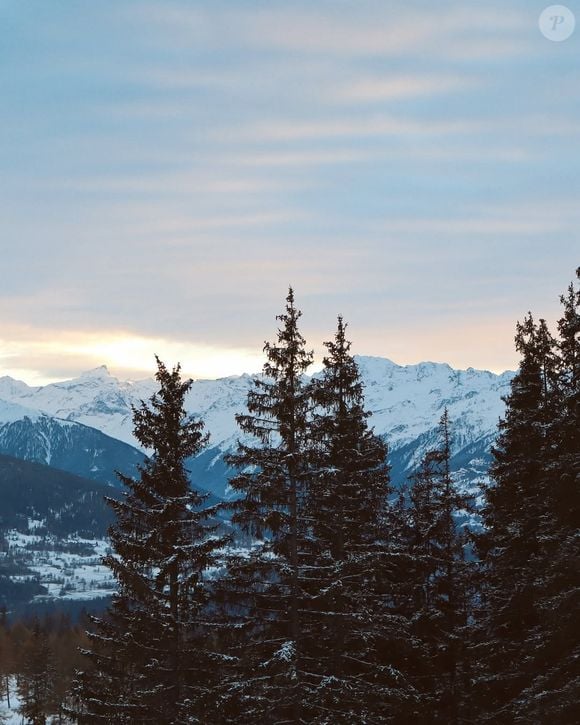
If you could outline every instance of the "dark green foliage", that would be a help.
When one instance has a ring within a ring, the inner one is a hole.
[[[477,681],[482,722],[576,722],[580,695],[580,637],[577,618],[580,605],[580,422],[578,417],[580,340],[579,292],[571,286],[562,298],[564,313],[558,325],[559,339],[554,340],[543,320],[536,324],[530,314],[517,328],[516,346],[522,357],[521,367],[513,383],[494,453],[493,478],[484,511],[485,531],[477,545],[482,559],[483,595],[475,653],[482,666]]]
[[[35,596],[46,594],[48,590],[44,586],[40,585],[36,578],[31,576],[27,579],[20,579],[15,581],[11,578],[16,574],[22,577],[22,571],[15,565],[9,569],[11,576],[0,575],[0,603],[8,604],[12,607],[19,603],[28,602]],[[25,570],[25,576],[32,573]],[[3,560],[2,564],[6,563]]]
[[[246,496],[234,504],[234,520],[251,540],[247,551],[230,559],[229,574],[223,584],[226,619],[231,624],[225,639],[232,663],[220,696],[226,722],[300,723],[397,722],[414,699],[414,691],[398,667],[406,660],[406,620],[395,612],[391,578],[397,556],[389,544],[387,527],[389,482],[385,445],[368,428],[359,373],[350,352],[341,318],[335,340],[328,343],[323,373],[315,382],[305,385],[301,376],[312,360],[297,327],[299,316],[290,290],[276,345],[266,344],[267,363],[248,398],[248,415],[238,417],[241,428],[257,438],[257,445],[240,444],[238,453],[227,461],[241,469],[231,485]]]
[[[8,707],[15,706],[12,696],[15,683],[20,699],[22,722],[50,722],[54,724],[70,722],[62,717],[73,675],[80,662],[81,657],[79,647],[86,646],[87,640],[84,628],[79,624],[73,625],[67,615],[50,616],[16,619],[0,609],[0,705],[5,700]]]
[[[246,535],[257,540],[246,555],[234,557],[230,563],[227,599],[239,637],[231,637],[230,652],[238,661],[232,666],[224,688],[223,700],[227,721],[257,723],[300,721],[302,705],[304,640],[302,611],[305,594],[302,579],[307,530],[304,515],[308,483],[307,445],[309,424],[308,415],[311,406],[310,389],[304,384],[302,376],[312,362],[312,354],[305,350],[305,342],[298,329],[299,312],[295,307],[293,292],[289,290],[285,312],[277,318],[281,323],[276,343],[265,343],[266,360],[262,377],[255,380],[247,402],[248,414],[237,417],[241,430],[255,438],[256,445],[239,443],[238,451],[226,461],[240,470],[230,485],[244,497],[234,505],[233,520]]]
[[[386,446],[368,427],[361,380],[345,334],[346,325],[339,316],[335,340],[325,343],[328,350],[321,376],[314,382],[313,395],[317,407],[312,424],[311,477],[307,508],[310,554],[304,573],[304,588],[307,593],[304,628],[307,638],[304,660],[308,674],[303,693],[308,723],[395,721],[410,691],[399,668],[404,648],[405,622],[393,613],[388,573],[393,565],[393,552],[386,538],[389,532],[385,531],[389,477]]]
[[[109,531],[114,554],[105,558],[119,584],[108,617],[99,621],[97,631],[91,635],[92,648],[89,654],[95,666],[95,673],[80,676],[77,692],[81,703],[78,722],[139,722],[170,723],[191,722],[206,712],[212,681],[217,674],[210,665],[211,653],[207,651],[206,613],[207,593],[203,572],[214,563],[216,549],[225,543],[214,532],[208,520],[213,511],[201,508],[203,497],[190,487],[183,461],[203,448],[207,439],[202,430],[204,424],[187,416],[184,407],[184,399],[192,381],[182,382],[178,366],[170,373],[158,359],[157,379],[161,387],[148,403],[134,410],[135,435],[143,445],[154,452],[141,468],[138,480],[120,476],[128,491],[123,500],[109,500],[118,518]]]
[[[553,722],[572,722],[577,719],[580,696],[580,628],[577,621],[580,608],[580,290],[571,285],[562,297],[563,313],[558,323],[559,336],[551,351],[555,373],[547,394],[551,400],[548,410],[550,418],[546,426],[546,444],[543,453],[543,484],[541,492],[544,498],[537,524],[537,548],[535,578],[539,592],[536,607],[538,624],[529,635],[529,649],[532,672],[531,683],[517,696],[515,721],[542,720]]]
[[[325,343],[329,354],[323,359],[324,369],[319,378],[314,381],[313,396],[316,406],[312,424],[314,459],[309,511],[313,533],[322,548],[328,549],[335,559],[343,560],[346,550],[350,552],[377,540],[390,489],[386,446],[369,428],[367,422],[369,415],[364,408],[363,388],[356,363],[350,353],[351,344],[345,337],[346,326],[339,316],[337,333],[333,341]]]
[[[482,532],[474,537],[460,525],[472,503],[457,491],[452,471],[451,425],[445,409],[436,441],[396,503],[392,504],[385,444],[369,429],[361,382],[341,317],[320,376],[308,382],[303,375],[313,360],[297,327],[300,316],[290,289],[275,344],[265,343],[266,363],[248,396],[248,411],[237,419],[246,437],[226,463],[238,470],[230,485],[241,497],[230,506],[241,536],[220,577],[208,582],[203,573],[218,563],[215,550],[226,543],[212,526],[202,495],[189,490],[184,462],[205,446],[202,425],[186,417],[182,402],[189,385],[159,364],[160,393],[134,413],[137,438],[155,452],[137,480],[121,477],[129,491],[124,500],[111,502],[118,519],[111,532],[115,555],[107,559],[120,585],[108,617],[99,620],[89,653],[96,670],[80,675],[76,689],[78,722],[127,723],[319,723],[467,724],[576,723],[580,692],[580,532],[580,292],[571,286],[562,298],[563,313],[555,340],[544,321],[528,317],[517,327],[516,346],[522,357],[493,450],[492,483],[486,490]],[[478,580],[473,579],[473,553],[479,555]]]
[[[425,455],[405,494],[400,497],[398,518],[400,530],[401,553],[407,563],[398,591],[399,606],[408,619],[415,646],[410,667],[410,678],[417,690],[419,705],[413,716],[416,723],[461,723],[467,697],[466,686],[468,667],[464,644],[467,634],[470,588],[470,566],[465,560],[466,533],[458,526],[458,515],[473,508],[468,497],[459,493],[454,483],[450,466],[451,454],[451,436],[449,416],[446,408],[439,425],[439,445]]]
[[[516,348],[522,355],[520,369],[513,381],[511,394],[506,399],[507,406],[505,419],[500,423],[498,439],[493,450],[494,462],[491,471],[495,484],[487,491],[483,517],[486,529],[478,540],[478,550],[483,563],[483,610],[481,616],[481,644],[476,651],[477,660],[486,664],[477,684],[484,703],[496,702],[498,709],[512,703],[529,681],[531,674],[529,657],[535,630],[540,620],[537,605],[542,583],[538,566],[544,555],[538,524],[548,509],[545,457],[548,450],[549,423],[552,416],[552,401],[549,395],[555,372],[552,358],[545,353],[553,348],[553,343],[543,319],[537,325],[529,314],[523,324],[517,323]]]

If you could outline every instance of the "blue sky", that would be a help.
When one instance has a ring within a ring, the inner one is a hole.
[[[320,354],[340,312],[349,321],[355,352],[386,356],[405,364],[427,359],[496,370],[515,366],[514,323],[529,309],[553,321],[558,313],[558,299],[579,263],[580,28],[565,43],[550,42],[539,33],[538,16],[548,3],[525,0],[369,2],[362,0],[152,2],[120,0],[0,0],[3,37],[0,47],[0,271],[0,371],[35,382],[69,376],[104,362],[122,377],[151,371],[154,351],[197,377],[257,370],[263,340],[272,338],[288,285],[294,285],[308,343]],[[580,2],[566,3],[580,19]]]

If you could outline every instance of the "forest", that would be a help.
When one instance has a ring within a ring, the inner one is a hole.
[[[571,725],[580,721],[580,294],[578,281],[563,291],[556,329],[529,313],[516,327],[515,344],[520,360],[492,451],[491,482],[483,485],[481,506],[456,487],[450,462],[455,428],[446,408],[441,409],[438,444],[424,456],[402,489],[390,484],[388,445],[372,431],[345,321],[339,317],[319,375],[304,377],[314,357],[300,331],[300,311],[290,288],[273,341],[264,344],[265,363],[248,395],[247,410],[236,417],[245,439],[227,461],[237,472],[229,484],[238,494],[231,503],[208,503],[201,481],[191,481],[184,461],[204,450],[209,438],[202,421],[185,413],[184,400],[191,383],[157,358],[158,393],[134,409],[134,435],[151,454],[134,477],[122,475],[125,496],[107,500],[116,517],[109,531],[112,551],[105,559],[118,584],[108,611],[73,624],[65,618],[23,621],[0,620],[0,696],[5,700],[14,682],[24,723],[237,723],[249,725],[387,723],[399,724],[544,723]],[[467,526],[465,513],[477,511],[479,525]]]

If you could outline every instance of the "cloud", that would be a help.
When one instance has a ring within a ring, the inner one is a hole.
[[[508,236],[528,237],[533,236],[543,236],[567,228],[567,220],[561,218],[554,223],[554,219],[520,218],[491,218],[482,216],[467,218],[390,218],[384,222],[384,230],[392,234],[414,235],[418,233],[425,233],[432,237],[443,235],[458,235],[465,240],[475,236],[490,236],[500,240]]]
[[[385,76],[370,78],[359,78],[337,89],[329,94],[331,100],[350,103],[378,103],[389,101],[413,98],[421,98],[453,92],[476,89],[479,83],[467,77],[444,75],[405,75],[385,74]]]
[[[484,122],[465,120],[419,120],[415,118],[406,118],[383,114],[367,117],[335,117],[318,120],[303,120],[289,121],[285,120],[259,121],[248,127],[227,133],[227,137],[239,141],[296,141],[346,138],[350,137],[397,136],[402,137],[459,135],[473,133],[488,128]],[[225,140],[226,136],[223,131],[217,130],[213,138]]]
[[[129,375],[143,377],[155,372],[155,353],[170,364],[181,363],[184,374],[199,378],[223,377],[244,371],[251,372],[261,369],[263,358],[261,352],[240,348],[192,343],[161,337],[143,337],[127,331],[103,330],[93,333],[79,330],[73,331],[23,328],[19,330],[12,329],[9,338],[0,333],[0,371],[11,376],[26,373],[26,379],[38,385],[68,376],[75,376],[79,370],[89,370],[106,362],[113,372],[125,377]],[[49,377],[41,371],[51,370]]]
[[[435,62],[498,63],[511,59],[519,59],[534,52],[533,36],[527,30],[537,27],[537,13],[533,8],[511,7],[497,3],[467,5],[461,0],[450,0],[437,4],[416,0],[401,5],[391,0],[359,0],[355,3],[336,3],[323,0],[315,4],[302,0],[284,4],[274,3],[267,5],[254,3],[238,4],[214,2],[211,7],[167,1],[161,5],[156,2],[143,3],[131,10],[131,20],[156,31],[148,41],[155,49],[168,46],[186,51],[190,48],[233,48],[242,53],[268,52],[270,64],[284,57],[299,65],[306,58],[310,64],[326,59],[349,62],[428,58]],[[177,76],[174,81],[162,74],[157,79],[168,85],[187,87],[192,83],[203,82],[203,75],[197,81],[186,74]],[[216,83],[225,81],[222,75]]]
[[[465,369],[469,367],[490,370],[496,373],[515,369],[518,364],[518,358],[513,348],[515,321],[507,314],[494,316],[487,315],[480,318],[476,327],[467,316],[457,314],[450,320],[444,315],[434,315],[422,321],[414,321],[409,327],[394,323],[385,324],[382,332],[383,344],[388,345],[391,358],[399,364],[414,364],[428,360],[436,362],[445,362],[456,368]],[[358,348],[367,349],[372,342],[371,337],[366,330],[362,335],[358,335]],[[426,357],[425,350],[430,351]]]
[[[502,310],[510,320],[552,294],[555,304],[577,257],[579,96],[576,90],[576,45],[557,48],[540,36],[534,4],[411,1],[403,4],[385,0],[195,3],[172,0],[139,3],[104,0],[88,9],[53,8],[41,26],[20,10],[18,39],[7,48],[2,85],[5,111],[0,119],[3,171],[0,181],[2,272],[0,315],[5,342],[11,339],[4,322],[32,326],[27,341],[38,339],[42,330],[69,332],[83,348],[67,339],[67,355],[31,347],[18,360],[19,369],[30,369],[26,355],[41,369],[43,356],[52,371],[63,365],[88,367],[105,362],[97,354],[115,355],[113,347],[97,350],[83,334],[114,341],[117,333],[144,341],[143,355],[156,340],[220,350],[258,350],[272,331],[288,284],[292,282],[304,306],[309,340],[327,339],[338,310],[353,321],[352,331],[364,341],[356,350],[406,359],[431,356],[438,342],[424,333],[432,319],[450,351],[458,307],[468,308],[474,328]],[[473,344],[471,365],[488,365],[484,345]]]
[[[62,180],[51,184],[51,188],[71,192],[92,194],[107,193],[105,194],[151,195],[157,198],[162,196],[192,194],[231,196],[238,195],[268,195],[281,192],[308,188],[308,180],[296,180],[268,179],[255,176],[228,173],[227,169],[221,174],[215,168],[211,176],[203,173],[188,172],[158,173],[152,171],[131,175],[105,174]],[[46,188],[47,180],[37,178],[30,183],[37,188]],[[234,164],[250,165],[249,161],[237,159]],[[273,163],[266,159],[262,163],[258,160],[254,165]],[[228,162],[233,166],[231,158]],[[295,163],[300,161],[299,156]]]
[[[503,6],[500,16],[495,8],[465,6],[464,2],[449,2],[434,9],[431,3],[407,3],[403,12],[399,3],[362,0],[354,4],[343,4],[339,13],[333,12],[334,4],[323,2],[314,6],[310,3],[298,2],[290,6],[252,8],[249,12],[228,9],[213,16],[214,28],[231,35],[233,27],[239,43],[297,53],[328,54],[337,56],[376,57],[406,56],[427,51],[445,56],[456,42],[461,44],[466,34],[509,36],[520,31],[527,18],[526,13]],[[184,31],[198,32],[204,24],[198,13],[175,7],[164,19],[175,27],[178,23]]]
[[[366,162],[377,159],[377,154],[375,150],[364,151],[352,148],[334,148],[329,150],[319,149],[304,150],[296,149],[289,151],[262,151],[258,150],[252,153],[242,153],[230,155],[229,160],[232,164],[245,166],[268,167],[272,166],[285,167],[300,167],[354,164],[361,162]],[[259,130],[254,132],[259,138]]]

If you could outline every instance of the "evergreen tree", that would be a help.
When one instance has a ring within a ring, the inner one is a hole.
[[[303,689],[308,723],[389,722],[401,714],[401,701],[408,695],[403,675],[397,670],[402,654],[405,630],[403,620],[393,613],[387,573],[392,565],[394,553],[390,548],[385,529],[388,496],[390,492],[386,445],[368,428],[369,413],[364,410],[363,386],[345,334],[346,326],[340,316],[335,339],[325,343],[328,350],[321,376],[315,381],[313,394],[317,407],[313,419],[313,447],[311,481],[307,509],[312,556],[305,571],[308,645],[304,662],[309,675]]]
[[[6,620],[6,611],[5,607],[0,607],[0,702],[5,698],[9,709],[10,707],[10,680],[15,668],[15,655]]]
[[[329,353],[323,359],[324,370],[314,384],[313,395],[317,407],[313,417],[312,438],[314,442],[316,471],[311,489],[310,506],[311,524],[315,538],[338,560],[343,560],[347,553],[378,539],[390,488],[386,446],[368,426],[369,413],[364,408],[363,386],[357,365],[350,352],[351,343],[345,339],[346,325],[339,315],[335,340],[325,343]]]
[[[530,313],[517,327],[516,348],[522,356],[520,368],[512,382],[510,394],[506,398],[506,415],[499,425],[499,435],[492,451],[494,459],[491,469],[493,483],[486,491],[486,501],[483,511],[484,532],[476,538],[481,561],[483,582],[474,658],[481,666],[475,678],[481,722],[516,722],[522,706],[517,700],[543,666],[536,656],[543,616],[538,606],[543,591],[547,549],[542,529],[552,527],[549,482],[552,455],[551,427],[555,412],[555,386],[556,364],[554,353],[555,343],[543,319],[536,324]]]
[[[530,682],[517,697],[514,707],[516,722],[523,719],[567,723],[577,719],[580,696],[580,631],[578,625],[578,613],[580,609],[580,305],[580,290],[571,285],[561,299],[563,314],[558,323],[559,335],[551,352],[555,363],[551,389],[545,392],[552,398],[546,430],[545,448],[542,453],[543,477],[541,492],[542,509],[537,521],[537,538],[540,543],[535,569],[537,623],[528,636],[530,645],[526,653],[531,663]]]
[[[192,381],[181,381],[179,365],[170,372],[157,358],[159,391],[146,403],[133,410],[135,436],[152,454],[140,468],[138,479],[120,476],[127,489],[124,500],[109,500],[118,517],[110,532],[112,553],[105,558],[119,585],[107,617],[97,621],[97,631],[89,635],[93,646],[88,653],[94,664],[94,671],[80,675],[77,691],[80,701],[78,722],[177,723],[207,721],[215,674],[206,617],[208,592],[203,573],[216,561],[216,550],[225,543],[215,532],[210,520],[213,510],[202,506],[206,496],[190,488],[185,461],[200,452],[207,442],[202,423],[188,416],[184,408],[184,401]]]
[[[47,634],[41,627],[38,621],[35,621],[31,634],[23,654],[21,670],[18,679],[18,693],[20,701],[19,713],[33,725],[45,725],[47,718],[55,709],[54,692],[55,676],[53,654],[49,645]]]
[[[248,414],[236,416],[239,426],[256,443],[239,443],[237,452],[229,457],[229,463],[240,471],[231,481],[231,487],[243,497],[234,505],[233,520],[254,543],[247,552],[232,558],[227,583],[227,617],[234,626],[230,650],[234,659],[221,694],[225,722],[250,723],[301,722],[304,680],[303,571],[306,529],[304,513],[308,482],[306,454],[311,402],[309,386],[303,381],[303,375],[312,362],[312,353],[306,351],[304,339],[298,330],[299,310],[295,307],[293,290],[289,289],[285,312],[277,317],[281,324],[275,343],[265,343],[266,360],[262,377],[255,379],[247,400]]]
[[[399,592],[402,610],[410,620],[411,632],[415,639],[414,656],[410,665],[410,675],[418,693],[418,703],[412,721],[419,723],[457,723],[462,721],[468,668],[464,645],[466,635],[470,589],[470,569],[464,554],[467,538],[458,521],[472,506],[470,498],[457,490],[451,471],[451,438],[448,412],[446,407],[439,423],[439,445],[425,454],[418,470],[411,479],[410,485],[399,506],[399,520],[401,528],[402,549],[407,565]]]

